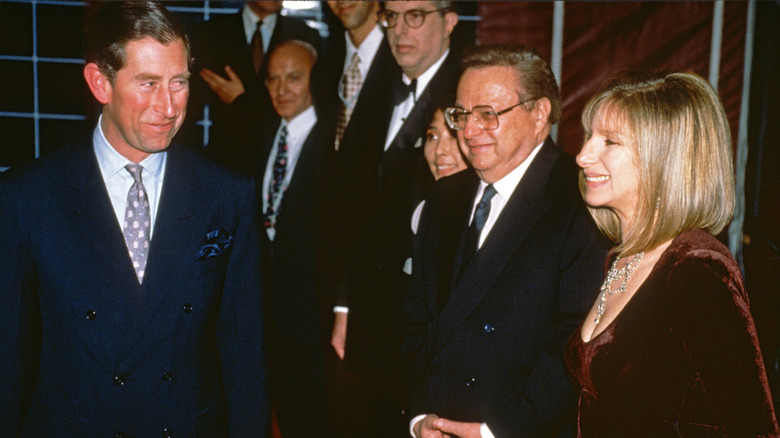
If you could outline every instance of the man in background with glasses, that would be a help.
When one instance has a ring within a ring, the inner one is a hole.
[[[457,60],[450,50],[450,37],[459,19],[448,1],[389,1],[377,15],[379,23],[385,29],[391,52],[400,69],[382,85],[394,91],[388,100],[371,99],[368,103],[382,108],[381,135],[367,135],[354,145],[340,144],[335,154],[338,177],[332,188],[338,198],[334,205],[335,241],[333,280],[340,306],[335,317],[332,343],[350,380],[357,382],[347,389],[348,403],[355,418],[351,423],[350,436],[397,436],[406,429],[401,413],[399,384],[397,374],[400,345],[399,327],[402,316],[402,304],[409,287],[413,235],[410,226],[412,211],[425,195],[433,180],[423,158],[423,147],[427,126],[439,102],[449,96],[452,103],[458,74]],[[357,109],[351,117],[360,117]],[[347,140],[350,132],[345,132],[343,139]]]
[[[577,400],[565,373],[562,355],[564,344],[586,314],[598,289],[605,255],[578,192],[577,169],[573,159],[558,149],[549,136],[552,125],[560,120],[561,106],[558,89],[551,70],[535,51],[524,46],[487,46],[477,48],[465,56],[455,105],[446,111],[446,121],[457,133],[462,152],[473,168],[437,181],[425,203],[415,244],[411,291],[404,309],[404,358],[409,360],[411,434],[417,438],[455,435],[463,438],[568,436],[566,415]]]

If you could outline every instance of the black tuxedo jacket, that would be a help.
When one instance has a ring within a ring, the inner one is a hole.
[[[12,170],[0,181],[0,243],[4,255],[0,270],[0,388],[0,428],[4,436],[83,436],[158,436],[164,431],[181,436],[266,436],[270,414],[263,340],[264,332],[260,270],[260,229],[252,180],[226,172],[191,150],[173,145],[169,148],[165,174],[143,284],[139,285],[90,140],[59,149],[22,170]],[[209,245],[216,246],[209,258],[195,256]],[[221,230],[221,239],[208,239],[207,233]]]
[[[279,122],[264,83],[268,55],[279,43],[293,39],[305,40],[319,49],[320,45],[319,33],[300,20],[278,14],[275,28],[259,74],[255,73],[250,48],[246,40],[241,12],[216,18],[204,23],[192,36],[192,50],[195,61],[194,66],[190,101],[188,107],[188,127],[179,135],[188,137],[181,140],[202,145],[202,138],[189,138],[202,131],[194,128],[194,122],[203,118],[203,106],[209,103],[212,125],[209,130],[209,139],[206,151],[214,160],[246,174],[254,172],[254,165],[249,158],[256,155],[252,150],[256,136],[255,128],[262,123],[274,124]],[[206,68],[226,77],[224,70],[225,65],[230,65],[242,82],[247,91],[229,105],[224,104],[197,74],[201,69]]]
[[[289,185],[283,196],[277,220],[275,237],[272,242],[263,229],[263,276],[268,325],[270,377],[273,401],[281,432],[286,437],[328,436],[327,411],[323,370],[323,353],[328,346],[332,312],[319,294],[320,286],[317,280],[318,234],[321,205],[320,162],[323,148],[330,146],[323,141],[323,126],[318,122],[312,129],[303,145]],[[278,124],[272,129],[268,129],[260,143],[256,179],[260,196],[264,197],[263,180],[278,128]],[[306,421],[300,421],[301,412],[305,413]]]
[[[438,181],[426,201],[415,244],[412,286],[404,308],[404,354],[410,366],[408,378],[411,385],[411,415],[430,413],[458,421],[485,422],[495,435],[501,437],[555,436],[564,425],[566,414],[574,407],[575,395],[565,373],[562,355],[565,342],[584,317],[593,302],[601,281],[605,253],[578,192],[577,169],[572,159],[547,140],[519,183],[482,246],[459,274],[464,243],[473,204],[480,181],[473,171],[467,170]],[[449,297],[439,313],[436,300],[443,293]]]
[[[340,198],[336,205],[338,241],[336,277],[337,295],[350,308],[345,359],[348,367],[362,371],[386,370],[396,365],[400,346],[399,328],[403,299],[409,288],[410,276],[402,270],[412,254],[411,216],[416,206],[424,197],[433,180],[424,160],[423,151],[426,129],[439,101],[454,93],[459,73],[456,59],[450,54],[418,99],[413,109],[388,149],[383,148],[394,106],[391,87],[400,81],[401,72],[383,84],[383,101],[369,100],[368,104],[380,107],[383,125],[377,132],[356,136],[365,128],[358,124],[352,134],[348,126],[343,147],[335,155],[337,174],[341,179],[334,185]],[[362,89],[358,104],[362,104],[367,89]],[[349,124],[361,122],[353,117]],[[358,106],[354,113],[360,114]]]

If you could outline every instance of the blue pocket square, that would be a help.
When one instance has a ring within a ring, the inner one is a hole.
[[[206,235],[206,244],[199,248],[196,254],[196,260],[204,260],[221,255],[226,250],[232,245],[233,240],[233,236],[229,235],[221,226],[218,230],[209,231]]]

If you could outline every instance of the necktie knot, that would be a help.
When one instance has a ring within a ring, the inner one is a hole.
[[[125,166],[125,169],[130,173],[133,178],[135,183],[142,184],[142,177],[141,175],[143,167],[139,164],[132,163]]]

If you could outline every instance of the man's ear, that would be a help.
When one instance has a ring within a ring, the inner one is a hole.
[[[110,82],[95,63],[88,63],[84,68],[83,73],[90,90],[98,102],[102,104],[107,104],[110,100],[111,95],[113,88]]]
[[[445,27],[445,37],[449,38],[458,22],[459,21],[458,14],[453,11],[449,11],[444,15]]]
[[[535,107],[534,107],[536,118],[536,124],[537,130],[539,130],[548,124],[551,111],[551,103],[549,99],[545,97],[542,97],[535,102]]]

